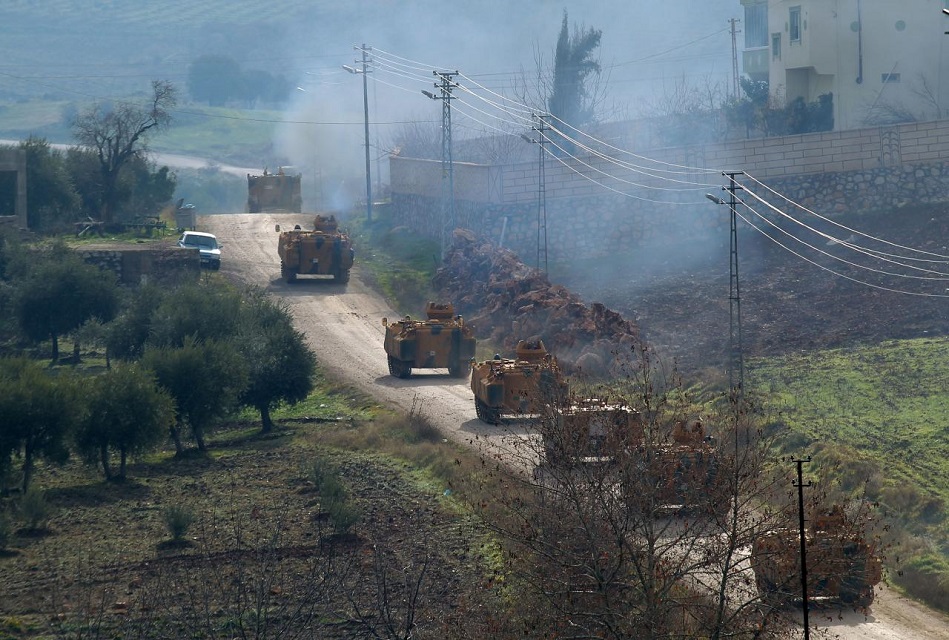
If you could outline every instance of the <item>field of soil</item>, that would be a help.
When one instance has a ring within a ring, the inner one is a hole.
[[[949,335],[949,320],[946,276],[910,270],[901,265],[869,260],[863,253],[843,248],[822,237],[808,239],[815,248],[865,266],[861,269],[804,246],[771,229],[794,254],[739,221],[738,247],[742,345],[745,358],[778,355],[804,350],[824,349],[906,338]],[[684,372],[724,366],[729,340],[729,245],[727,232],[717,241],[629,252],[596,265],[593,274],[568,269],[554,272],[552,279],[579,294],[587,303],[600,302],[637,324],[645,340],[668,361],[674,359]],[[927,258],[935,262],[915,263],[933,271],[949,272],[946,263],[949,252],[949,207],[939,206],[900,209],[888,215],[877,214],[834,219],[852,230],[889,241],[892,246],[871,241],[851,231],[822,225],[833,236],[882,252]],[[920,249],[930,254],[914,254],[893,245]],[[884,276],[879,270],[902,274]]]

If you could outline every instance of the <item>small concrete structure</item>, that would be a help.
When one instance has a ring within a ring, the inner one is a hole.
[[[27,185],[26,154],[25,150],[18,148],[0,147],[0,173],[15,173],[14,193],[12,199],[13,209],[8,211],[8,203],[12,200],[0,193],[0,221],[7,223],[14,223],[19,228],[28,229],[27,206]]]

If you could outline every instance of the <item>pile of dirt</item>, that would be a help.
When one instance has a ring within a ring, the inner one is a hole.
[[[563,286],[551,284],[545,274],[522,263],[514,253],[482,240],[469,230],[458,229],[454,232],[452,245],[446,255],[444,265],[435,275],[434,286],[442,297],[453,302],[457,313],[465,316],[480,339],[488,338],[512,351],[519,340],[538,335],[569,373],[578,369],[592,376],[609,374],[609,364],[617,361],[617,354],[630,355],[640,339],[638,327],[601,303],[584,304],[581,298]]]

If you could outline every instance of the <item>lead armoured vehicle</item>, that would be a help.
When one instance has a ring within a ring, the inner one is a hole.
[[[413,368],[422,369],[447,368],[451,377],[463,377],[468,374],[469,364],[475,353],[476,339],[470,326],[466,325],[463,318],[455,315],[453,305],[429,302],[426,307],[427,320],[414,320],[409,317],[389,323],[385,317],[382,322],[385,328],[384,348],[387,354],[389,374],[401,378],[409,378]]]
[[[248,187],[247,211],[251,213],[268,212],[291,212],[298,213],[302,211],[301,181],[301,174],[292,175],[286,173],[281,167],[276,174],[270,173],[265,169],[262,175],[247,175]]]
[[[350,270],[354,262],[354,250],[349,236],[339,230],[335,216],[316,215],[313,230],[303,230],[298,224],[293,230],[281,231],[277,225],[277,230],[280,234],[278,244],[278,252],[281,262],[281,275],[288,284],[294,282],[298,275],[330,275],[336,282],[345,283],[349,281]]]
[[[497,424],[502,414],[523,416],[540,413],[545,405],[560,405],[567,398],[568,386],[556,358],[548,352],[542,340],[519,341],[514,359],[503,359],[497,354],[494,359],[472,365],[471,384],[478,418],[487,423]]]
[[[838,504],[829,510],[814,517],[805,533],[805,544],[807,567],[808,599],[827,599],[866,608],[874,601],[874,586],[882,580],[882,562],[876,552],[875,545],[868,542],[858,522],[848,517]],[[751,560],[759,593],[764,601],[778,606],[791,604],[802,598],[800,552],[800,530],[789,526],[773,530],[757,537],[753,543]]]

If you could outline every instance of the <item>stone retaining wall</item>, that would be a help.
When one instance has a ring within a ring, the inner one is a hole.
[[[197,280],[200,275],[200,260],[198,250],[164,246],[132,247],[116,245],[107,247],[91,246],[77,249],[82,259],[86,262],[115,273],[120,283],[133,286],[149,282],[172,283],[187,280]]]
[[[706,192],[727,199],[721,188],[729,183],[722,171],[741,170],[736,179],[746,192],[737,195],[763,215],[774,215],[747,190],[789,213],[795,210],[783,197],[770,193],[769,188],[825,216],[896,209],[907,203],[949,202],[949,120],[867,129],[738,141],[704,146],[658,149],[634,158],[614,150],[611,158],[593,155],[580,158],[548,159],[545,172],[546,224],[538,206],[539,174],[537,162],[487,167],[456,162],[454,170],[456,226],[470,228],[518,252],[527,264],[534,264],[545,233],[549,261],[577,254],[593,256],[634,249],[644,242],[663,243],[669,240],[720,235],[727,241],[728,208],[707,201]],[[437,239],[442,225],[442,168],[439,162],[392,157],[390,161],[392,180],[392,212],[395,222]]]

